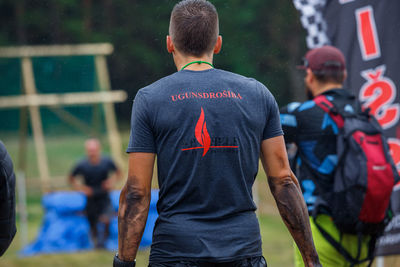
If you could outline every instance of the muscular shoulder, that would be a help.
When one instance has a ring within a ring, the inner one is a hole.
[[[293,102],[282,108],[281,109],[281,113],[284,114],[290,114],[296,116],[297,118],[302,117],[308,117],[308,119],[313,118],[307,116],[314,116],[319,114],[323,114],[323,110],[319,108],[313,100],[309,100],[302,103],[298,102]]]
[[[284,107],[280,109],[281,115],[281,121],[282,125],[287,132],[291,129],[297,129],[296,132],[293,132],[293,135],[297,135],[301,132],[308,131],[317,131],[324,122],[325,114],[323,110],[317,106],[313,99],[302,103],[296,102],[291,103]]]
[[[219,81],[228,83],[232,85],[233,86],[244,88],[247,90],[253,91],[264,95],[270,95],[272,96],[266,86],[257,80],[251,77],[247,77],[239,74],[227,71],[226,70],[216,69],[216,72],[219,76]]]
[[[154,94],[167,87],[174,83],[176,79],[176,77],[175,79],[176,73],[169,75],[162,78],[140,89],[138,92],[139,93],[144,94],[142,95]]]
[[[114,164],[114,162],[111,157],[110,157],[106,155],[102,155],[101,160],[103,164]]]
[[[82,157],[84,158],[79,159],[76,163],[74,168],[77,169],[82,169],[86,168],[90,164],[87,158],[86,157]]]
[[[108,169],[115,170],[116,168],[116,166],[113,160],[108,156],[102,156],[101,161],[103,166],[107,168]]]
[[[208,89],[217,87],[226,89],[243,91],[244,90],[254,96],[265,96],[268,98],[273,98],[272,94],[269,91],[264,85],[255,79],[231,72],[219,69],[213,69],[202,72],[194,72],[180,71],[165,77],[139,90],[135,98],[135,102],[137,100],[143,103],[147,106],[159,105],[170,99],[170,94],[175,94],[183,89],[204,88]]]
[[[244,76],[239,74],[224,70],[220,69],[214,69],[218,76],[219,75],[222,80],[229,80],[235,82],[247,83],[251,83],[258,82],[253,78]]]

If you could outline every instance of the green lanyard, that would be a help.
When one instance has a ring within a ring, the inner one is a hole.
[[[199,64],[204,63],[209,65],[213,68],[214,68],[213,64],[210,63],[205,61],[195,61],[191,62],[182,67],[181,70],[183,70],[188,66],[192,64],[198,63]]]

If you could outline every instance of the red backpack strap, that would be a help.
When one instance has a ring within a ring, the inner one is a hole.
[[[339,129],[343,128],[344,124],[344,120],[342,116],[336,110],[335,112],[336,108],[332,102],[328,100],[326,96],[324,95],[320,95],[316,97],[313,100],[316,104],[318,106],[322,109],[327,113],[328,113],[333,120],[335,122]]]

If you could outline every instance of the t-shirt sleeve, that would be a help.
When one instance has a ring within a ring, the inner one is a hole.
[[[114,171],[118,170],[117,169],[117,167],[113,160],[110,158],[107,159],[108,163],[108,170],[113,172]]]
[[[83,174],[82,169],[82,162],[79,162],[79,163],[75,165],[71,172],[71,176],[83,175],[81,174]]]
[[[281,122],[283,131],[285,136],[285,142],[287,143],[291,143],[295,142],[296,138],[297,130],[297,119],[295,113],[296,109],[300,106],[300,103],[294,102],[286,106],[282,108],[281,107],[280,114]]]
[[[263,86],[263,88],[265,95],[265,108],[267,116],[267,118],[263,133],[263,140],[283,135],[282,126],[281,128],[279,109],[276,101],[272,94],[268,91],[268,89]]]
[[[131,131],[129,144],[126,152],[141,152],[156,153],[155,143],[149,116],[148,113],[149,113],[148,106],[146,100],[140,91],[136,95],[133,105],[132,109],[131,124]]]

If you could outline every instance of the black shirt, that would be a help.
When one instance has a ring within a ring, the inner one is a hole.
[[[333,180],[333,174],[337,164],[336,145],[336,139],[338,132],[338,128],[335,122],[331,118],[329,114],[324,111],[312,100],[301,103],[294,102],[281,109],[281,121],[286,143],[292,143],[296,144],[298,151],[296,157],[293,161],[292,168],[296,173],[302,188],[304,198],[308,207],[309,211],[311,211],[319,191],[326,191],[331,188]],[[358,108],[359,104],[351,94],[345,89],[333,89],[323,93],[330,101],[350,112],[354,111]]]
[[[116,166],[110,158],[106,157],[101,157],[100,162],[94,165],[86,158],[80,161],[74,168],[71,174],[73,176],[83,175],[85,185],[91,187],[94,191],[94,197],[99,196],[104,196],[108,194],[102,187],[102,182],[106,180],[112,172],[117,170]]]

